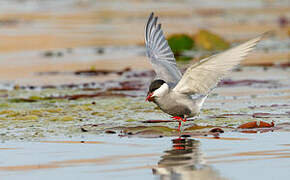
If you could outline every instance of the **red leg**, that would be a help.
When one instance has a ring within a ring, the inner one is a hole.
[[[174,117],[170,117],[173,119],[178,121],[179,122],[178,131],[180,132],[181,125],[181,121],[186,122],[186,118],[183,119],[183,118],[176,116]]]
[[[180,133],[181,122],[182,121],[179,121],[178,130]]]

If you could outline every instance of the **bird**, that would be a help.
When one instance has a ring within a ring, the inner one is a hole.
[[[187,118],[195,117],[199,114],[204,103],[209,94],[215,89],[219,81],[244,59],[255,47],[258,42],[264,37],[265,33],[235,47],[233,47],[221,53],[215,54],[189,66],[183,75],[179,69],[178,69],[174,55],[165,37],[160,23],[157,23],[158,17],[152,12],[149,17],[145,29],[145,38],[146,54],[156,74],[154,79],[151,83],[148,91],[146,101],[155,103],[162,111],[172,116],[171,118],[179,122],[178,129],[179,133],[183,121],[186,122]]]

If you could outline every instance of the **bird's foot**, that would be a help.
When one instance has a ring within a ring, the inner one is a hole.
[[[184,119],[180,117],[176,116],[174,117],[170,117],[173,119],[178,121],[179,123],[178,129],[176,129],[180,132],[182,130],[180,129],[182,124],[181,125],[181,121],[186,122],[186,118]]]
[[[186,118],[184,119],[180,117],[176,116],[174,117],[170,117],[175,120],[180,121],[186,122]]]

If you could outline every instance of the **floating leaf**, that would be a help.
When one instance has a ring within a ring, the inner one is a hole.
[[[212,51],[213,50],[225,50],[229,48],[230,46],[230,44],[222,38],[219,36],[208,31],[204,30],[200,30],[194,37],[195,43],[197,47],[203,49]]]
[[[189,36],[185,34],[177,34],[170,36],[168,39],[168,43],[172,50],[175,55],[177,55],[181,53],[181,52],[185,50],[189,50],[193,48],[194,46],[194,40]]]
[[[237,128],[245,129],[258,128],[260,128],[273,127],[274,125],[273,121],[271,124],[270,124],[266,122],[262,121],[258,122],[260,121],[252,121],[254,122],[249,122],[241,125]]]
[[[215,133],[224,133],[224,130],[220,128],[214,128],[212,129],[208,132]]]

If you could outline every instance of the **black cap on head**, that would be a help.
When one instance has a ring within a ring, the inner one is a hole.
[[[154,80],[150,85],[149,89],[149,93],[151,93],[155,91],[155,90],[159,88],[165,83],[166,83],[166,82],[160,79],[156,79],[158,80]]]

